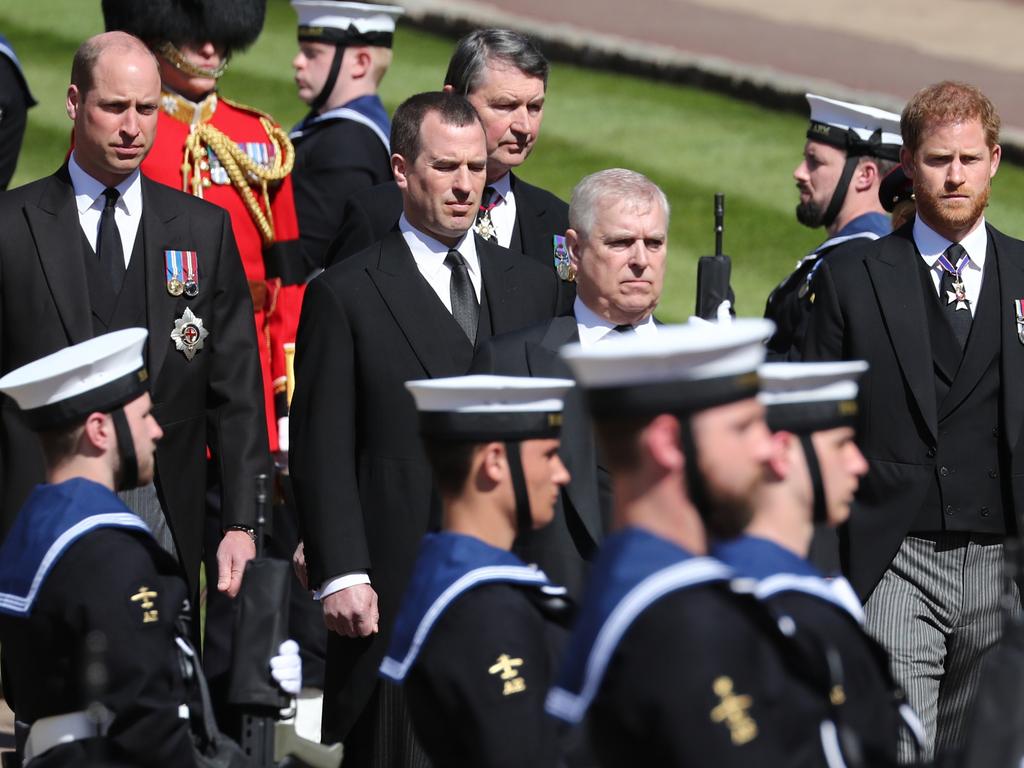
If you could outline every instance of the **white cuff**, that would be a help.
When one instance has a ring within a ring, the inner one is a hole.
[[[313,592],[313,600],[320,600],[334,593],[354,586],[371,583],[367,572],[363,571],[354,571],[324,581],[320,589]]]

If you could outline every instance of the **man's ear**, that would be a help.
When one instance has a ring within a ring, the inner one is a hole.
[[[111,415],[93,411],[86,419],[81,438],[86,441],[90,447],[99,452],[108,451],[116,445],[116,434]]]
[[[873,161],[869,160],[858,163],[853,180],[855,191],[862,192],[876,188],[880,181],[880,176],[877,164]]]
[[[391,157],[391,166],[395,180],[400,189],[405,189],[409,186],[406,176],[407,166],[405,158],[399,154],[393,154]]]
[[[447,84],[443,86],[443,92],[448,93],[453,93],[454,89],[452,85],[448,84]]]
[[[508,471],[508,463],[504,444],[499,442],[490,442],[481,447],[478,454],[480,460],[478,471],[482,478],[493,486],[501,482],[505,477]]]
[[[771,437],[772,451],[768,463],[769,469],[778,480],[785,480],[792,471],[794,458],[793,453],[794,448],[798,442],[795,436],[791,432],[780,431],[772,433]]]
[[[71,120],[76,120],[78,112],[81,107],[81,95],[77,86],[71,83],[68,87],[66,98],[66,113]]]
[[[680,424],[677,417],[667,414],[661,414],[651,421],[640,433],[640,443],[653,460],[656,465],[667,471],[682,471],[688,457],[685,457],[680,445]]]
[[[578,251],[581,238],[575,229],[566,229],[565,235],[566,247],[568,251],[571,265],[578,271],[579,263],[579,258]]]
[[[913,153],[904,145],[900,150],[900,162],[904,172],[908,179],[913,180],[914,176],[913,159]]]

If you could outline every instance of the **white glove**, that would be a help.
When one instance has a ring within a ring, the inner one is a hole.
[[[716,314],[717,314],[717,321],[719,324],[726,325],[731,324],[733,320],[731,312],[731,303],[727,298],[718,306]]]
[[[299,644],[295,641],[290,639],[283,642],[278,649],[278,654],[270,659],[270,668],[271,676],[283,691],[293,696],[297,695],[300,691],[302,686],[302,664],[299,652]]]
[[[279,447],[279,451],[286,454],[289,450],[289,416],[285,416],[277,419],[277,426]]]

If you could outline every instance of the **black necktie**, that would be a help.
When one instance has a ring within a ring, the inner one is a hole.
[[[451,249],[445,259],[445,264],[451,269],[450,284],[450,294],[452,315],[470,341],[475,345],[478,323],[479,305],[466,262],[457,250]]]
[[[497,243],[496,231],[491,216],[491,210],[495,207],[496,203],[491,204],[497,191],[492,187],[487,185],[484,190],[477,219],[475,223],[475,230],[479,236],[488,241]]]
[[[943,268],[940,283],[940,299],[944,306],[944,310],[948,318],[961,349],[965,347],[970,331],[972,320],[972,313],[969,307],[957,309],[959,303],[956,299],[956,291],[954,287],[954,280],[958,279],[962,282],[962,278],[957,278],[947,270]],[[946,250],[945,255],[949,263],[956,267],[967,253],[960,244],[954,243]]]
[[[115,206],[120,194],[115,188],[106,188],[103,193],[105,197],[105,204],[101,215],[97,241],[97,252],[101,269],[109,278],[116,294],[121,290],[125,272],[124,254],[120,235],[115,218]]]

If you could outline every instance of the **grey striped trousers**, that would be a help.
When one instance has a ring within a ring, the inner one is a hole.
[[[922,721],[927,735],[925,759],[963,745],[965,727],[978,685],[984,656],[1000,639],[1004,622],[999,603],[1004,589],[1011,588],[1016,611],[1020,611],[1020,596],[1014,583],[1005,583],[1003,536],[948,532],[906,537],[892,563],[865,605],[867,629],[889,653],[893,675]],[[908,738],[900,740],[900,761],[911,762],[915,754]]]

